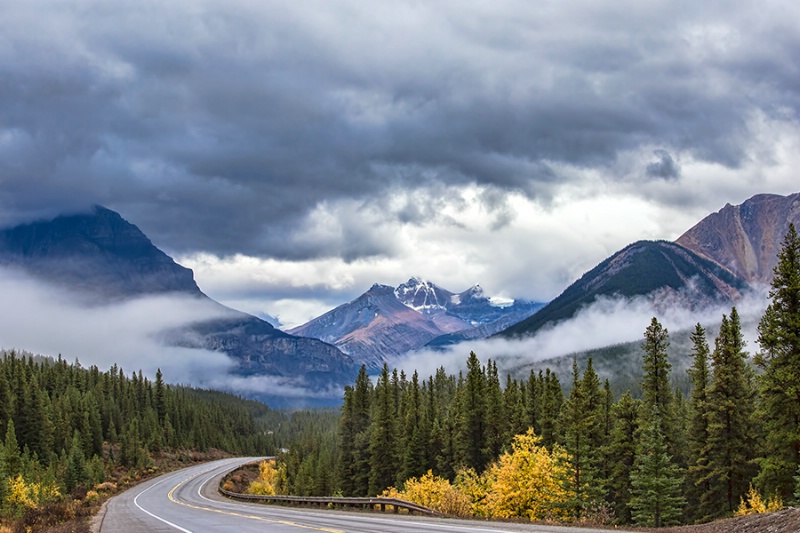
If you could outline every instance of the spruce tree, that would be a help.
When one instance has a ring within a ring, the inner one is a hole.
[[[631,475],[631,496],[628,504],[632,512],[632,519],[635,524],[648,527],[660,527],[678,523],[686,502],[682,492],[683,478],[668,452],[664,434],[660,424],[662,418],[656,408],[651,413],[650,418],[646,423]]]
[[[394,484],[397,465],[396,441],[397,437],[395,396],[387,365],[385,364],[375,387],[375,400],[369,438],[370,470],[369,477],[369,494],[374,495],[378,494],[388,487]]]
[[[708,507],[708,503],[703,500],[704,496],[710,494],[709,462],[707,452],[709,416],[708,408],[708,390],[710,383],[710,370],[709,366],[710,352],[704,328],[698,322],[691,336],[693,348],[692,352],[693,360],[692,366],[687,370],[692,382],[690,402],[690,419],[688,431],[688,451],[687,498],[689,505],[690,514],[695,517],[710,515],[713,510]]]
[[[487,364],[485,390],[484,439],[485,445],[482,453],[484,464],[500,456],[507,431],[508,420],[503,403],[503,397],[496,363],[489,359]]]
[[[706,514],[701,518],[708,519],[733,514],[749,487],[754,472],[751,465],[754,454],[753,422],[754,394],[751,390],[748,375],[747,360],[738,312],[734,306],[729,319],[724,314],[712,356],[712,379],[708,391],[707,411],[708,415],[708,438],[704,454],[708,460],[709,492],[701,498]]]
[[[475,353],[471,352],[467,361],[467,374],[459,388],[459,396],[457,404],[458,428],[455,445],[457,446],[456,463],[463,467],[472,468],[479,472],[483,471],[489,459],[487,455],[486,404],[487,379],[486,374]]]
[[[763,371],[761,378],[761,406],[759,417],[764,424],[766,456],[760,462],[758,481],[763,493],[779,495],[785,501],[790,501],[794,491],[794,477],[800,466],[800,391],[798,387],[798,377],[800,373],[800,241],[794,225],[790,223],[789,230],[783,241],[769,294],[771,301],[760,322],[758,340],[761,350],[755,357],[755,362]]]
[[[637,452],[637,436],[639,432],[639,401],[634,399],[628,390],[612,408],[612,426],[608,448],[606,452],[610,466],[610,474],[607,483],[609,495],[609,501],[615,511],[617,523],[624,524],[631,523],[632,519],[631,510],[628,504],[630,499],[631,487],[631,476]]]
[[[643,352],[642,414],[646,421],[656,412],[661,418],[660,424],[663,430],[668,432],[671,428],[667,422],[671,420],[672,397],[669,379],[671,365],[668,361],[667,349],[669,345],[668,332],[654,316],[646,330],[642,346]]]
[[[605,419],[604,415],[605,403],[604,393],[600,388],[599,378],[593,368],[592,359],[589,358],[583,377],[579,378],[577,362],[573,360],[573,385],[569,396],[562,408],[561,429],[564,435],[564,445],[571,458],[571,471],[572,477],[569,484],[575,497],[572,507],[575,516],[579,518],[585,515],[588,509],[596,506],[602,500],[603,484],[600,472],[602,466],[605,441]]]

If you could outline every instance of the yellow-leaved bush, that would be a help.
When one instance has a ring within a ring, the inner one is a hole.
[[[426,474],[418,478],[413,477],[405,482],[405,488],[402,492],[392,487],[383,492],[382,497],[397,498],[412,502],[445,514],[460,516],[467,516],[471,514],[469,497],[452,485],[447,479],[435,476],[430,469]]]
[[[740,498],[740,506],[734,514],[736,516],[741,516],[771,512],[777,511],[783,509],[783,504],[780,498],[775,496],[765,501],[759,492],[751,485],[749,488],[746,498]]]
[[[562,504],[571,498],[563,483],[568,471],[568,454],[560,447],[555,445],[552,452],[541,445],[541,438],[536,436],[531,428],[527,433],[515,436],[512,445],[512,451],[504,453],[485,473],[490,488],[485,500],[486,511],[489,516],[505,518],[526,517],[532,520],[546,520],[556,518],[567,518]]]
[[[247,490],[248,494],[271,496],[285,492],[286,478],[286,473],[284,465],[276,466],[274,460],[264,460],[259,463],[259,477],[251,483]]]
[[[520,517],[535,520],[566,519],[567,513],[564,504],[572,495],[564,488],[568,469],[568,455],[559,445],[549,452],[530,428],[527,433],[515,436],[512,445],[512,450],[505,453],[480,476],[472,469],[459,470],[454,486],[446,479],[433,475],[431,471],[419,478],[412,478],[405,482],[405,490],[399,491],[393,487],[383,492],[382,496],[404,499],[446,514],[464,516],[511,518]]]
[[[5,500],[6,504],[13,510],[12,515],[18,515],[28,509],[37,509],[43,504],[60,496],[60,492],[55,484],[42,482],[27,482],[22,475],[17,475],[16,477],[12,477],[7,480],[7,494]]]

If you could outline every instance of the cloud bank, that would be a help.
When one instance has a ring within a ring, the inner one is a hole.
[[[710,331],[717,329],[723,314],[730,315],[731,306],[712,305],[699,309],[689,309],[681,304],[680,299],[662,300],[645,297],[619,298],[602,298],[578,312],[572,319],[561,321],[538,332],[532,337],[519,339],[491,338],[479,341],[471,341],[448,347],[444,351],[420,350],[408,354],[391,365],[404,370],[409,376],[416,370],[425,378],[434,374],[437,368],[444,366],[449,374],[466,370],[466,361],[470,351],[474,351],[484,363],[490,358],[496,362],[501,372],[512,372],[522,366],[589,350],[618,344],[643,340],[645,330],[654,316],[670,332],[693,329],[698,322]],[[761,287],[747,294],[736,305],[741,321],[747,350],[752,354],[757,350],[757,325],[768,303],[766,287]],[[707,338],[713,350],[714,338]]]
[[[702,3],[567,0],[546,5],[515,0],[446,2],[358,1],[137,0],[65,2],[9,0],[0,9],[0,227],[101,204],[118,211],[181,262],[195,268],[200,286],[211,296],[255,314],[269,313],[291,327],[357,295],[376,282],[395,284],[419,274],[456,291],[478,282],[494,294],[548,300],[586,269],[633,241],[644,238],[674,239],[708,213],[759,193],[796,193],[800,150],[798,71],[792,67],[800,55],[799,6],[789,1]],[[233,288],[229,279],[248,267],[271,270],[275,281],[250,272]]]

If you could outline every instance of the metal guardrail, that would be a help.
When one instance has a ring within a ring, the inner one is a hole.
[[[375,497],[368,498],[356,497],[307,497],[278,495],[273,496],[242,494],[229,491],[220,487],[218,492],[230,498],[247,501],[260,501],[321,507],[358,507],[375,510],[379,505],[381,512],[386,512],[386,507],[392,507],[394,512],[398,513],[400,509],[405,509],[410,515],[415,513],[432,516],[447,516],[441,513],[414,503],[399,499]]]

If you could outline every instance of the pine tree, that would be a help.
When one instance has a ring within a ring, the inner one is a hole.
[[[668,361],[667,349],[669,345],[668,332],[654,316],[645,332],[645,338],[642,346],[643,352],[643,374],[642,391],[643,397],[642,414],[646,421],[652,416],[654,412],[658,412],[661,418],[660,425],[667,432],[671,429],[668,424],[671,418],[672,397],[669,379],[669,373],[671,369],[671,365]]]
[[[758,481],[763,493],[776,494],[785,501],[790,501],[793,495],[793,479],[800,466],[800,390],[797,385],[800,374],[800,241],[794,225],[790,225],[780,250],[770,293],[771,302],[760,321],[758,342],[762,350],[755,356],[755,362],[763,371],[761,378],[761,409],[759,415],[764,424],[766,457],[761,460]]]
[[[382,372],[375,387],[375,400],[370,428],[369,452],[370,456],[369,495],[376,495],[394,483],[398,463],[396,449],[396,417],[395,396],[387,365],[384,363]]]
[[[628,390],[613,407],[612,426],[609,445],[606,453],[610,466],[610,474],[607,484],[610,497],[610,502],[616,513],[617,522],[623,524],[631,523],[632,519],[629,503],[631,490],[631,475],[636,457],[637,445],[637,435],[639,431],[639,401],[634,399]]]
[[[163,424],[166,418],[167,410],[165,392],[165,386],[163,380],[163,375],[160,368],[157,369],[154,394],[154,401],[159,423]]]
[[[579,376],[577,361],[573,360],[573,380],[571,392],[562,409],[560,425],[564,435],[564,446],[570,457],[571,477],[569,481],[570,492],[575,496],[571,504],[574,516],[578,518],[583,517],[588,509],[598,504],[602,498],[602,483],[599,474],[603,459],[604,435],[604,415],[605,401],[599,385],[599,379],[594,369],[590,358],[582,379]]]
[[[88,472],[80,434],[76,429],[72,442],[69,453],[64,481],[67,492],[72,492],[75,488],[84,483],[88,480]]]
[[[22,456],[19,447],[13,420],[8,421],[4,442],[4,453],[6,476],[13,477],[22,473]]]
[[[547,368],[543,377],[540,372],[538,388],[541,390],[541,410],[539,416],[539,428],[533,427],[542,438],[543,445],[549,449],[560,440],[559,428],[557,422],[560,413],[564,402],[564,394],[557,376]]]
[[[507,431],[508,420],[504,409],[502,392],[496,363],[489,359],[487,364],[485,398],[484,440],[485,444],[482,453],[483,459],[486,463],[500,456]]]
[[[708,390],[708,439],[704,454],[708,459],[709,492],[701,498],[707,513],[704,520],[732,514],[737,508],[741,499],[747,492],[754,472],[751,466],[754,453],[753,420],[754,393],[750,389],[744,344],[738,312],[734,306],[729,319],[724,314],[712,357],[712,380]]]
[[[711,374],[709,366],[710,352],[704,328],[698,322],[691,336],[693,347],[693,364],[687,371],[692,381],[690,404],[690,419],[688,433],[688,448],[687,499],[690,505],[690,514],[696,517],[710,515],[713,511],[703,499],[704,495],[710,494],[709,462],[707,452],[709,416],[708,408],[708,392]]]
[[[682,513],[682,509],[686,502],[682,494],[683,477],[668,453],[664,435],[660,425],[662,417],[656,408],[652,413],[644,430],[631,475],[631,497],[629,501],[633,521],[638,525],[649,527],[660,527],[677,523]]]
[[[487,382],[486,375],[475,353],[471,352],[467,361],[467,375],[459,389],[459,400],[455,407],[457,408],[458,425],[455,445],[457,446],[456,461],[460,466],[474,469],[478,472],[482,472],[489,460],[486,454],[487,446],[486,423],[486,399]]]

